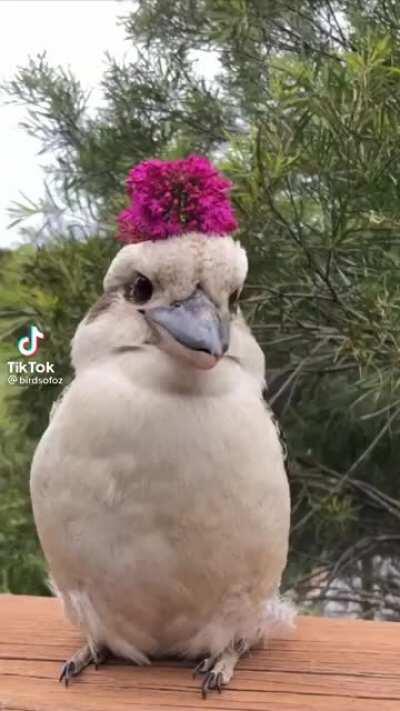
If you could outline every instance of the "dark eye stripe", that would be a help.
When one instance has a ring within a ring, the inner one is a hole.
[[[229,297],[229,307],[231,311],[235,310],[237,308],[239,300],[240,295],[240,291],[237,289],[231,293]]]
[[[116,290],[111,290],[104,293],[97,302],[93,305],[89,311],[86,316],[86,323],[88,324],[92,322],[110,308],[112,304],[118,297]]]

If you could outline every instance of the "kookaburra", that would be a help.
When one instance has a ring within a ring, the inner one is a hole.
[[[64,665],[61,676],[66,682],[91,662],[101,662],[108,652],[143,665],[158,657],[174,655],[200,661],[196,669],[203,674],[202,692],[228,684],[239,656],[291,615],[279,598],[279,584],[287,557],[290,505],[282,446],[274,421],[263,400],[264,357],[243,318],[237,303],[247,272],[246,252],[228,233],[236,226],[227,195],[229,184],[206,159],[193,157],[175,162],[148,161],[133,169],[128,187],[134,205],[121,215],[122,239],[129,243],[118,252],[104,279],[104,294],[79,325],[71,345],[75,377],[54,412],[34,456],[31,475],[31,492],[36,523],[55,589],[63,602],[68,618],[80,628],[86,644]]]

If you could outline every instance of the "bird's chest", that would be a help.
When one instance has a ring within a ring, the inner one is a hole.
[[[38,477],[37,487],[42,490],[40,506],[36,506],[38,527],[53,569],[69,570],[69,586],[81,580],[82,575],[100,585],[117,580],[129,590],[152,591],[178,586],[183,596],[190,600],[194,590],[205,585],[210,599],[225,594],[227,580],[233,588],[243,579],[269,578],[268,571],[279,577],[286,554],[289,519],[289,494],[276,432],[261,402],[239,390],[220,395],[202,396],[139,388],[127,392],[114,389],[109,393],[106,409],[93,409],[89,426],[86,408],[72,408],[67,404],[46,439],[53,466],[47,463]]]
[[[122,497],[137,503],[156,502],[159,510],[167,510],[172,506],[180,508],[183,517],[185,510],[194,510],[197,502],[205,502],[210,513],[215,508],[226,506],[234,500],[257,502],[279,478],[281,467],[281,453],[275,430],[261,403],[251,399],[222,397],[184,397],[161,393],[151,395],[138,415],[136,398],[132,400],[132,409],[127,407],[126,416],[121,418],[120,441],[114,445],[115,460],[109,460],[109,476]]]
[[[259,565],[258,555],[270,554],[274,544],[274,534],[280,541],[288,526],[289,497],[279,444],[274,428],[261,403],[250,398],[176,397],[161,394],[148,403],[141,425],[134,435],[129,428],[121,434],[121,447],[115,462],[110,462],[107,487],[100,487],[97,496],[103,521],[113,521],[118,542],[129,532],[135,539],[135,546],[140,541],[148,559],[158,549],[164,557],[174,558],[176,565],[185,567],[193,551],[204,560],[215,558],[215,566],[225,561],[224,566],[254,556],[254,566]]]

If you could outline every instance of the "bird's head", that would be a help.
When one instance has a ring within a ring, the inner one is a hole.
[[[191,156],[177,161],[147,161],[137,166],[130,172],[127,185],[132,204],[119,215],[119,239],[127,244],[115,257],[105,277],[103,297],[90,311],[74,338],[73,359],[75,364],[91,361],[106,354],[136,349],[158,349],[173,358],[199,369],[211,369],[229,353],[230,345],[235,339],[235,323],[239,321],[238,300],[247,272],[246,251],[228,234],[238,227],[229,198],[230,182],[205,158]]]
[[[229,237],[220,238],[195,233],[156,242],[147,241],[126,246],[118,254],[112,263],[104,281],[105,292],[103,302],[119,321],[118,335],[122,326],[127,344],[131,333],[136,346],[155,346],[175,357],[182,359],[198,368],[206,369],[214,367],[229,349],[231,322],[238,314],[238,299],[247,273],[247,258],[243,248]],[[101,303],[88,316],[89,323],[98,314],[104,313]]]

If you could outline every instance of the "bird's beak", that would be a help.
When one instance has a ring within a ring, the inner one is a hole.
[[[182,355],[196,367],[209,369],[214,366],[227,350],[229,345],[229,317],[222,318],[214,304],[201,289],[197,289],[190,297],[169,307],[156,307],[146,310],[146,317],[157,329],[161,333],[164,349]]]

